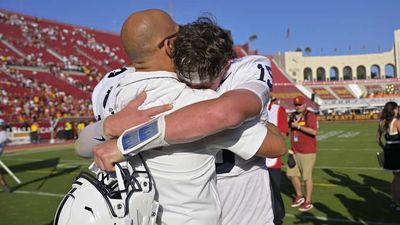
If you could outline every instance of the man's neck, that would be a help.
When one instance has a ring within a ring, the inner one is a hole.
[[[165,57],[161,57],[153,56],[155,57],[147,58],[148,59],[141,61],[143,62],[132,62],[132,66],[138,71],[145,72],[160,71],[175,72],[175,68],[170,58],[166,59]]]
[[[132,64],[131,66],[135,68],[136,71],[143,72],[161,71],[174,72],[175,72],[174,69],[165,67],[163,66],[156,65],[138,64]]]

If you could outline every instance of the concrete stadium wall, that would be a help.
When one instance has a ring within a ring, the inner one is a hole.
[[[378,75],[374,79],[382,79],[387,75],[385,70],[387,66],[391,67],[393,70],[393,77],[398,78],[400,75],[400,30],[396,30],[394,36],[394,48],[390,51],[382,53],[372,54],[347,55],[337,56],[303,56],[303,52],[285,52],[281,54],[274,55],[275,60],[296,83],[302,83],[305,81],[330,81],[331,70],[336,70],[334,78],[339,81],[344,80],[358,80],[373,79],[372,72]],[[359,67],[365,67],[365,77],[361,78],[362,77],[357,78],[358,70]],[[344,68],[346,67],[350,68],[352,73],[351,78],[347,77],[344,77]],[[317,79],[317,70],[325,70],[325,77],[319,76]],[[305,70],[311,71],[311,76],[305,76]]]

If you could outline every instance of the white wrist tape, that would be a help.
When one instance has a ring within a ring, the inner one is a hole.
[[[159,117],[155,118],[150,121],[124,131],[122,135],[119,137],[117,142],[118,148],[122,153],[124,155],[135,155],[141,151],[163,146],[170,145],[164,140],[165,134],[165,119],[163,115]]]

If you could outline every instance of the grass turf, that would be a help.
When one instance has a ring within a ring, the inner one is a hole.
[[[400,213],[388,207],[390,200],[390,183],[393,175],[378,168],[375,152],[379,150],[375,142],[376,122],[364,122],[362,123],[325,123],[320,125],[317,161],[314,173],[314,188],[313,201],[315,208],[303,214],[290,206],[293,189],[289,181],[283,173],[282,193],[286,207],[286,213],[285,224],[370,224],[383,225],[400,224]],[[23,182],[21,185],[16,184],[8,174],[5,178],[14,189],[13,194],[0,192],[0,225],[19,225],[23,224],[38,225],[52,224],[53,216],[62,197],[70,188],[73,181],[79,172],[87,168],[91,161],[79,158],[74,153],[71,146],[38,149],[4,154],[1,158]]]

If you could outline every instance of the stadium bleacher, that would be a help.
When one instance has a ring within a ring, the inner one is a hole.
[[[14,112],[20,112],[20,108],[24,108],[24,103],[15,107],[10,107],[10,102],[23,97],[25,102],[32,102],[35,97],[42,95],[42,91],[47,94],[61,96],[66,100],[74,102],[85,101],[89,106],[91,92],[96,84],[106,72],[112,69],[119,68],[125,65],[128,59],[122,48],[119,36],[115,34],[57,22],[11,12],[0,10],[0,47],[1,61],[0,76],[1,80],[0,85],[1,89],[0,98],[0,116],[10,122],[22,122]],[[86,111],[77,102],[76,109],[69,109],[74,114],[87,116],[91,114],[90,110]],[[54,101],[43,104],[51,105],[58,102],[61,106],[64,101],[59,101],[54,98],[41,97],[42,100]],[[68,113],[62,109],[62,113],[55,113],[51,116],[64,116]],[[38,106],[38,103],[32,104]]]
[[[97,83],[107,71],[125,66],[129,60],[124,51],[118,35],[111,33],[73,25],[57,22],[11,12],[0,10],[0,58],[1,62],[0,73],[0,86],[2,90],[0,94],[0,116],[9,121],[15,120],[15,115],[10,115],[8,110],[3,110],[7,104],[3,103],[22,96],[30,102],[38,91],[44,89],[53,95],[62,93],[63,97],[70,99],[89,101],[91,92]],[[296,83],[291,77],[278,67],[272,56],[267,56],[271,59],[274,82],[272,94],[280,100],[281,104],[289,110],[294,110],[292,99],[298,95],[306,97],[308,106],[315,111],[319,111],[322,104],[324,108],[337,107],[338,103],[360,102],[359,98],[374,98],[398,96],[400,92],[400,80],[396,78],[379,80],[379,79],[359,81],[358,80],[305,82],[301,84]],[[257,54],[257,50],[250,50],[249,44],[235,45],[234,49],[238,56]],[[53,116],[62,116],[66,114],[65,109],[63,113],[53,114]],[[77,109],[73,109],[74,112],[79,111],[80,105],[76,104]],[[90,111],[82,116],[90,116]],[[393,87],[387,88],[391,83]]]
[[[336,95],[337,96],[341,99],[353,99],[355,98],[348,89],[344,86],[334,86],[330,87],[331,89]]]
[[[331,92],[324,87],[311,87],[312,91],[319,97],[324,100],[330,100],[337,99],[334,95],[330,93]]]
[[[0,10],[1,43],[0,43],[3,67],[3,74],[10,73],[9,69],[16,70],[12,73],[18,73],[22,78],[39,82],[45,82],[58,92],[62,92],[77,99],[89,99],[90,93],[103,74],[112,69],[125,65],[128,59],[124,52],[118,35],[101,31],[61,23]],[[282,71],[277,68],[276,63],[271,63],[274,76],[274,93],[288,109],[292,109],[292,99],[298,95],[304,95]],[[257,51],[251,51],[248,45],[234,47],[239,56],[250,54],[257,54]],[[22,87],[15,91],[6,90],[16,96],[35,92],[27,87]],[[318,105],[308,98],[309,106],[318,111]]]

